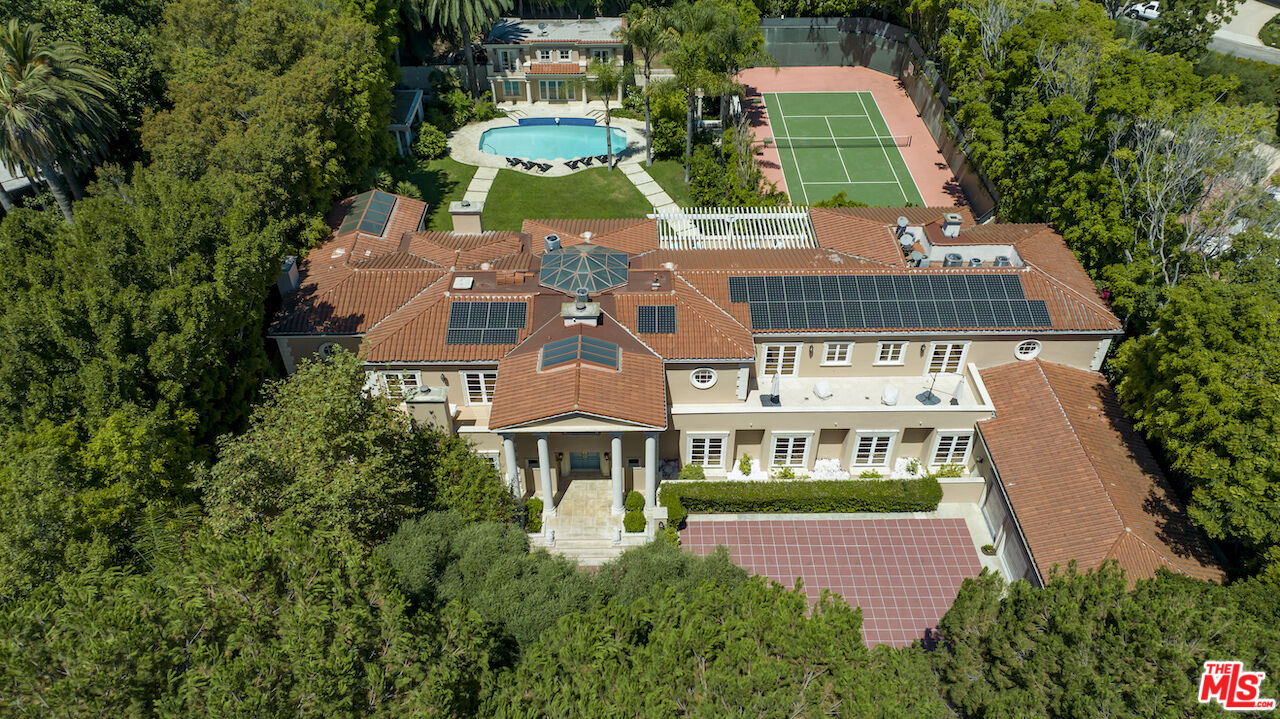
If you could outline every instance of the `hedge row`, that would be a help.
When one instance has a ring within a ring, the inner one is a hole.
[[[660,503],[668,508],[668,517],[671,524],[679,526],[690,511],[738,513],[902,512],[935,510],[942,497],[942,489],[936,478],[885,480],[770,481],[762,482],[717,481],[663,484],[660,494]]]

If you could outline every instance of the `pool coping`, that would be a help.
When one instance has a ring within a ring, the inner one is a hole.
[[[447,135],[451,158],[458,162],[474,166],[507,169],[536,176],[559,177],[600,166],[599,164],[571,169],[565,166],[562,161],[553,161],[553,167],[545,173],[524,170],[519,167],[508,167],[504,158],[480,151],[479,142],[482,134],[491,128],[518,126],[517,117],[503,117],[491,120],[469,124]],[[618,165],[641,163],[644,159],[644,131],[643,122],[627,118],[613,118],[612,127],[625,131],[628,143],[623,151],[614,150]],[[586,117],[583,112],[556,112],[554,108],[549,108],[544,112],[540,112],[538,116],[553,117]],[[604,124],[597,119],[598,126]]]

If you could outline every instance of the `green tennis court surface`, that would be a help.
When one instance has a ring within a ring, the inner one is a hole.
[[[904,161],[899,147],[910,146],[911,136],[893,136],[870,92],[829,93],[825,92],[798,92],[794,93],[764,93],[766,108],[792,204],[808,205],[827,199],[843,191],[849,199],[880,206],[923,205],[923,199]]]

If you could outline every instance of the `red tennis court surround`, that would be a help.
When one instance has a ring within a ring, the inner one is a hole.
[[[963,578],[977,576],[981,567],[963,519],[869,519],[865,520],[787,520],[691,521],[681,533],[683,547],[699,555],[711,553],[718,545],[726,545],[734,562],[751,572],[771,578],[791,588],[799,577],[812,604],[825,587],[842,596],[852,605],[862,607],[864,642],[869,646],[883,643],[901,647],[923,637],[926,629],[935,626],[954,601]]]

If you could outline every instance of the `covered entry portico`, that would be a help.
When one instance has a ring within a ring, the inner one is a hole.
[[[536,496],[543,501],[544,518],[559,517],[559,503],[571,481],[598,481],[610,483],[608,511],[617,516],[622,516],[625,494],[632,489],[642,491],[647,509],[656,506],[658,459],[658,436],[663,427],[646,427],[589,416],[580,415],[511,429],[501,432],[504,473],[516,496]]]

